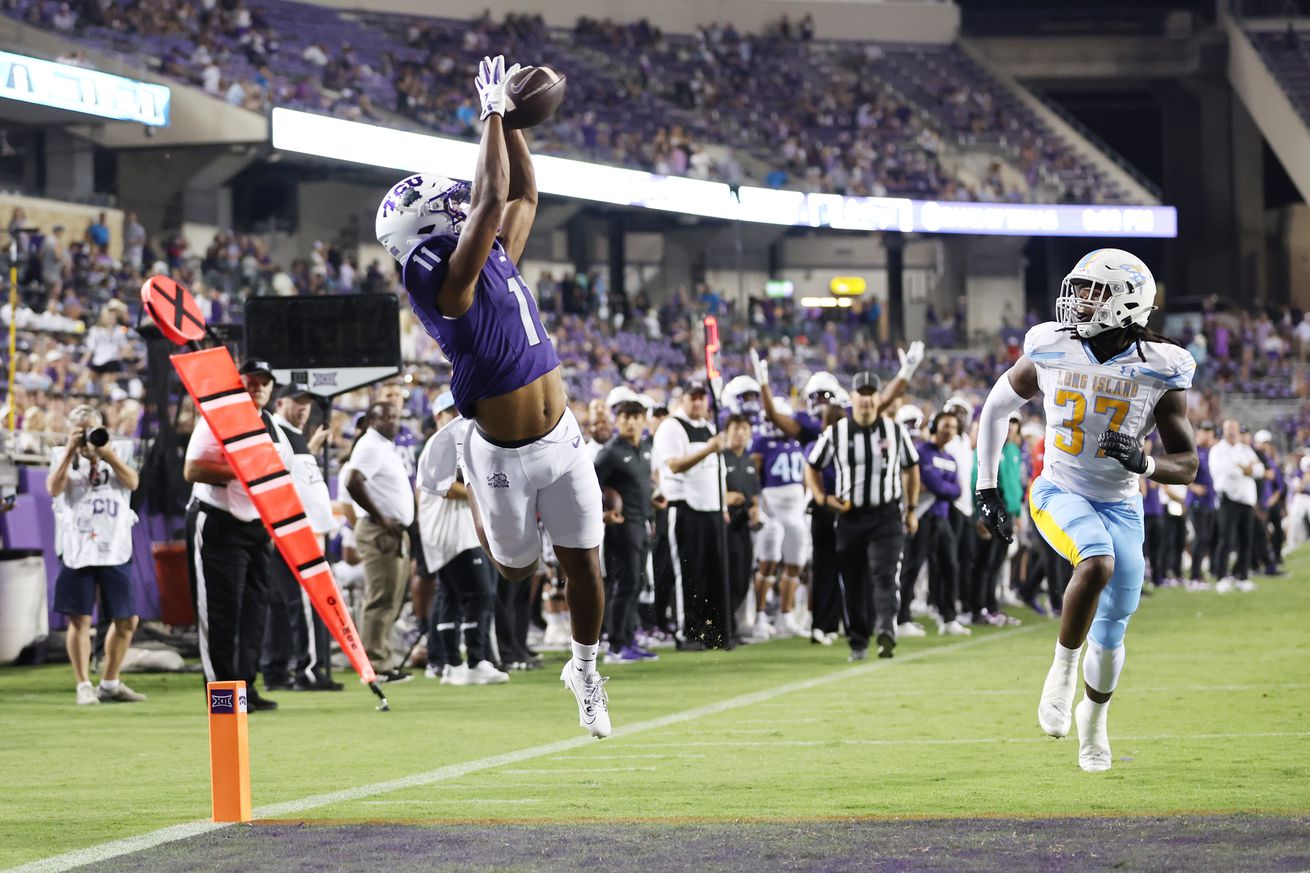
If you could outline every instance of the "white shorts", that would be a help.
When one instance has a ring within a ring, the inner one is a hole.
[[[779,487],[763,489],[761,493],[761,508],[767,520],[756,543],[758,560],[802,566],[806,563],[808,527],[805,513],[806,501],[804,489],[799,485],[788,485]]]
[[[601,491],[595,470],[573,412],[567,410],[551,433],[524,447],[508,448],[490,443],[474,425],[468,429],[461,461],[466,484],[474,494],[492,557],[504,567],[523,568],[542,557],[542,544],[537,523],[538,515],[554,546],[584,549],[599,547],[603,537]]]

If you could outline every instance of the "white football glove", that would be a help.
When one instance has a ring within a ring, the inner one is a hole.
[[[506,82],[522,68],[517,63],[506,70],[503,54],[494,58],[486,57],[479,63],[479,72],[474,81],[481,105],[481,119],[486,120],[491,114],[504,115],[506,108]]]
[[[920,341],[914,341],[910,345],[908,350],[897,350],[901,365],[896,378],[908,381],[913,375],[924,359],[924,344]]]
[[[749,352],[750,362],[752,368],[757,382],[762,386],[769,384],[768,362],[766,358],[761,358],[756,350],[752,347]]]

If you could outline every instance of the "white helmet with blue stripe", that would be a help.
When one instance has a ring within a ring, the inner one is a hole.
[[[1063,280],[1056,306],[1057,321],[1075,331],[1080,338],[1088,339],[1106,331],[1136,324],[1144,327],[1154,306],[1157,288],[1151,272],[1137,256],[1121,249],[1099,249],[1086,254]]]
[[[761,386],[755,378],[747,375],[739,375],[728,381],[723,391],[723,404],[730,412],[750,415],[760,412],[762,407],[760,402]],[[748,395],[754,393],[755,399],[743,399]]]

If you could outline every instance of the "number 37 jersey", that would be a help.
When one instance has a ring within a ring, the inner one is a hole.
[[[1141,356],[1136,344],[1104,363],[1098,363],[1086,342],[1054,321],[1033,326],[1024,339],[1024,354],[1035,364],[1047,422],[1043,476],[1058,486],[1095,502],[1122,502],[1138,493],[1138,475],[1125,470],[1119,462],[1101,453],[1097,442],[1102,431],[1119,430],[1139,440],[1150,434],[1155,427],[1154,412],[1157,402],[1168,390],[1185,390],[1191,386],[1196,362],[1186,350],[1173,344],[1141,342]]]
[[[453,319],[440,314],[436,297],[447,275],[450,260],[459,238],[451,233],[431,237],[413,251],[403,269],[403,281],[415,313],[452,365],[451,390],[460,415],[472,419],[477,400],[503,395],[531,383],[560,365],[560,360],[540,320],[536,304],[530,290],[498,240],[494,245],[477,279],[473,303],[464,315]]]

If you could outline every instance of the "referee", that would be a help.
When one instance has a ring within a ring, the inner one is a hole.
[[[828,427],[811,451],[805,478],[816,503],[837,512],[836,536],[838,561],[844,584],[851,661],[864,660],[875,629],[879,658],[891,658],[896,642],[896,624],[899,606],[898,570],[907,531],[913,536],[919,522],[913,510],[919,499],[919,456],[904,428],[879,412],[879,378],[873,372],[860,372],[853,380],[852,409],[849,416]],[[831,465],[835,468],[836,493],[826,494],[821,471]]]
[[[669,528],[671,561],[677,580],[675,591],[680,649],[696,651],[716,647],[728,648],[732,643],[728,609],[729,597],[725,580],[724,525],[720,491],[723,476],[719,455],[725,446],[724,436],[717,433],[709,416],[708,389],[704,381],[692,380],[686,387],[680,410],[663,421],[655,432],[653,454],[660,472],[660,488],[669,501]]]
[[[200,417],[187,447],[183,477],[194,485],[187,513],[188,566],[198,620],[201,659],[206,681],[245,680],[250,711],[276,710],[277,703],[260,695],[255,686],[266,617],[269,580],[269,537],[250,498],[223,455],[221,445],[204,418]],[[268,434],[288,468],[292,462],[290,448],[266,410],[275,383],[271,368],[265,361],[248,359],[240,367],[242,382],[259,411]]]

